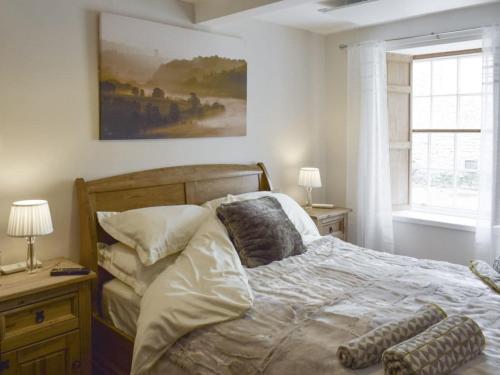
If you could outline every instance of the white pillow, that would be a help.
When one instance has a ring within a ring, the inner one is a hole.
[[[99,257],[98,264],[112,275],[132,288],[139,296],[143,295],[147,288],[156,278],[164,270],[173,264],[178,257],[179,253],[168,256],[161,259],[153,265],[149,266],[144,266],[140,260],[135,250],[119,242],[112,245],[98,243]]]
[[[141,262],[145,265],[150,265],[167,256],[182,251],[209,213],[207,208],[194,205],[177,205],[173,206],[163,206],[135,209],[119,213],[115,212],[98,212],[97,217],[102,228],[116,240],[136,250]]]
[[[208,208],[215,212],[217,208],[220,204],[259,198],[266,196],[273,196],[279,201],[283,209],[300,234],[304,243],[308,243],[320,237],[321,236],[315,224],[305,210],[293,199],[286,194],[269,192],[270,191],[261,191],[235,195],[229,195],[225,197],[216,199],[206,202],[203,206]]]

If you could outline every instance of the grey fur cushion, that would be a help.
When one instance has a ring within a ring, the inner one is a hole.
[[[282,208],[278,200],[273,197],[263,197],[261,198],[234,202],[220,205],[216,211],[218,217],[225,226],[243,264],[250,268],[270,263],[276,260],[280,260],[289,256],[301,254],[306,250],[299,233]]]

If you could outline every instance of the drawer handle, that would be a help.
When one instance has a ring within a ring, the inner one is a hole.
[[[35,320],[37,324],[38,324],[42,323],[45,319],[44,312],[44,310],[40,310],[35,312]]]

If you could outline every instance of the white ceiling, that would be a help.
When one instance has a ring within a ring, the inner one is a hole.
[[[339,8],[326,13],[317,10],[325,8],[325,1],[316,0],[294,6],[286,7],[259,14],[253,17],[270,22],[303,29],[323,34],[328,34],[355,28],[390,22],[448,10],[495,2],[500,2],[500,0],[379,0],[362,3]]]

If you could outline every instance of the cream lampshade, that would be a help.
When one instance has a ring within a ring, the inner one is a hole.
[[[28,243],[27,265],[26,265],[28,272],[32,273],[36,271],[36,258],[34,246],[35,237],[49,234],[53,232],[53,228],[51,218],[48,202],[44,200],[25,200],[12,203],[7,231],[7,235],[14,237],[25,237]]]
[[[321,183],[320,172],[318,168],[308,167],[304,167],[300,169],[299,175],[299,179],[298,184],[306,189],[307,195],[306,205],[309,209],[312,205],[312,188],[317,188],[322,186]]]

